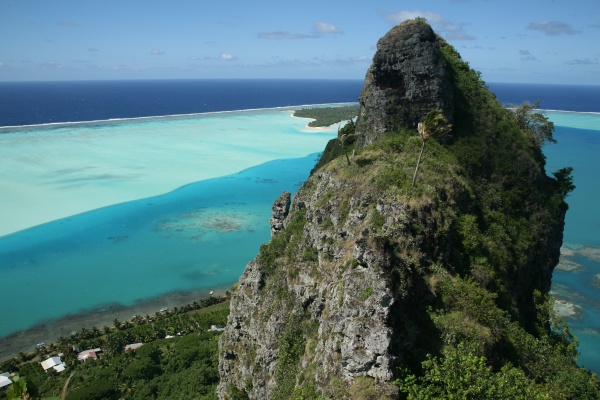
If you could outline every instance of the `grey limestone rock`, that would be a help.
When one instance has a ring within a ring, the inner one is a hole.
[[[400,366],[406,364],[428,335],[433,335],[427,309],[437,296],[428,279],[432,271],[448,267],[460,255],[457,215],[470,212],[475,183],[467,177],[454,175],[419,199],[400,195],[398,190],[370,185],[381,171],[376,158],[377,150],[363,149],[372,158],[350,167],[344,161],[334,160],[315,171],[296,194],[290,211],[290,193],[283,193],[273,204],[272,239],[248,265],[232,295],[227,326],[220,339],[219,384],[217,392],[220,399],[229,398],[230,392],[244,391],[250,399],[286,398],[293,389],[308,383],[327,399],[349,398],[352,385],[366,379],[375,386],[382,399],[397,398],[397,388],[391,384]],[[365,146],[400,126],[412,128],[433,108],[442,109],[451,121],[453,116],[453,95],[448,68],[440,49],[446,44],[422,20],[406,22],[394,28],[379,41],[378,49],[365,81],[357,127],[360,145]],[[529,304],[533,286],[547,290],[562,240],[564,210],[557,213],[555,222],[550,218],[529,259],[523,263],[519,278],[509,292],[515,303]],[[542,169],[530,168],[523,162],[533,182],[544,178]],[[532,211],[542,206],[531,203]],[[288,392],[280,392],[286,385]]]
[[[286,191],[281,194],[275,201],[272,207],[272,217],[270,220],[271,232],[271,236],[274,236],[278,232],[283,229],[284,225],[284,221],[287,216],[288,215],[291,203],[291,194]]]

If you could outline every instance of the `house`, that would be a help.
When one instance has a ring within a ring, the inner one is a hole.
[[[0,374],[0,388],[3,388],[13,383],[11,379],[10,378],[10,374],[9,372],[5,372],[5,373]]]
[[[50,368],[54,369],[56,372],[60,372],[64,371],[65,367],[65,365],[58,356],[54,356],[49,358],[41,363],[42,368],[47,372]]]
[[[210,329],[208,330],[211,331],[223,331],[226,329],[223,327],[218,327],[215,325],[211,325]]]
[[[94,348],[96,349],[91,349],[80,352],[77,357],[80,362],[84,362],[88,360],[89,359],[97,360],[98,356],[98,353],[102,352],[101,348]]]
[[[144,343],[136,343],[132,344],[129,344],[124,347],[125,352],[126,351],[130,350],[134,350],[144,345],[142,344]]]

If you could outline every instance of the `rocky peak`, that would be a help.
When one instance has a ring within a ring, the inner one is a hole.
[[[273,204],[272,240],[262,246],[257,257],[248,264],[231,299],[228,324],[220,339],[218,398],[279,399],[319,398],[334,399],[398,399],[400,389],[392,384],[401,370],[422,373],[423,360],[466,345],[494,362],[494,370],[517,368],[520,382],[531,378],[542,382],[568,382],[555,378],[555,371],[573,373],[574,361],[568,356],[550,364],[550,331],[539,304],[549,289],[551,276],[559,256],[566,205],[555,180],[546,176],[541,152],[516,125],[515,117],[486,90],[479,77],[422,19],[400,24],[382,38],[366,78],[357,125],[359,145],[349,164],[343,156],[333,157],[320,164],[295,195],[289,214],[290,195],[285,193]],[[450,144],[429,139],[418,182],[410,185],[422,142],[416,130],[418,122],[432,109],[441,109],[450,120],[454,117],[455,136]]]
[[[379,40],[373,62],[366,75],[364,88],[360,96],[360,112],[356,130],[360,145],[368,145],[386,132],[393,131],[401,127],[415,128],[428,112],[434,109],[441,109],[451,123],[453,118],[453,90],[450,82],[449,69],[440,52],[440,47],[446,42],[436,34],[426,22],[418,19],[402,23],[391,30]]]

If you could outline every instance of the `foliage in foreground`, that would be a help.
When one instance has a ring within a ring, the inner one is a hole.
[[[520,370],[506,365],[499,372],[494,372],[487,362],[486,358],[466,349],[465,344],[460,344],[457,349],[453,349],[447,352],[444,357],[433,357],[429,355],[422,365],[424,372],[422,376],[409,374],[396,382],[402,391],[407,394],[407,399],[441,399],[445,398],[468,399],[508,399],[523,400],[550,399],[549,395],[541,390]]]

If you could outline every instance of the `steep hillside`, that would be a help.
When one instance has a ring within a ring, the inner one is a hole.
[[[248,265],[232,297],[228,325],[220,340],[220,383],[218,393],[221,399],[383,399],[409,395],[414,398],[446,397],[451,393],[478,398],[563,398],[597,398],[598,381],[576,366],[576,342],[565,325],[553,318],[547,295],[561,244],[569,179],[547,177],[539,142],[531,125],[521,124],[514,114],[501,106],[454,49],[435,34],[424,20],[418,19],[397,26],[379,41],[376,55],[365,80],[356,132],[346,138],[344,149],[334,140],[313,174],[293,198],[290,212],[286,194],[274,204],[273,238]],[[437,108],[452,124],[451,134],[427,139],[415,185],[411,184],[423,142],[416,125]],[[350,136],[356,141],[352,152],[348,147]]]

